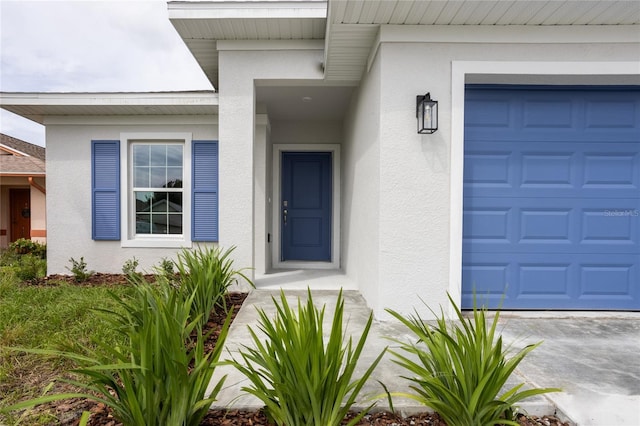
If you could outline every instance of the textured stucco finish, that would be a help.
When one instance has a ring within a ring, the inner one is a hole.
[[[425,318],[431,315],[421,299],[436,311],[448,305],[447,292],[459,301],[460,286],[463,126],[464,103],[462,94],[466,83],[579,84],[639,84],[640,68],[623,77],[602,71],[591,72],[565,64],[592,63],[615,69],[617,63],[638,61],[639,39],[616,43],[579,43],[569,29],[537,35],[534,42],[495,42],[505,29],[482,29],[481,36],[494,42],[479,42],[474,37],[474,27],[437,37],[437,29],[381,28],[379,45],[372,51],[368,67],[353,94],[348,112],[342,122],[314,122],[271,121],[266,110],[256,114],[255,86],[267,81],[271,84],[318,84],[323,78],[320,65],[323,59],[322,49],[248,50],[244,44],[225,43],[220,52],[219,135],[214,116],[210,125],[167,124],[160,118],[144,125],[85,123],[79,117],[76,123],[55,120],[47,125],[48,163],[48,188],[49,206],[48,229],[50,244],[49,273],[64,273],[70,257],[91,256],[90,269],[118,273],[124,261],[136,255],[145,269],[163,257],[174,257],[175,249],[122,249],[119,242],[91,242],[90,139],[118,139],[121,132],[149,131],[193,132],[193,139],[215,138],[220,140],[220,244],[225,247],[235,245],[234,259],[238,267],[254,267],[248,274],[269,272],[271,257],[277,248],[266,239],[274,229],[273,175],[274,144],[341,144],[341,252],[340,267],[357,286],[378,318],[386,318],[385,307],[409,314],[416,307]],[[433,135],[416,134],[415,98],[428,92],[439,101],[439,130]],[[500,63],[545,64],[548,68],[557,65],[558,74],[548,73],[543,77],[534,73],[514,75],[502,71]],[[456,62],[483,62],[492,72],[464,74],[464,78],[454,77]],[[557,35],[565,34],[570,43]],[[606,32],[606,27],[592,30]]]
[[[255,80],[264,79],[278,80],[301,79],[320,79],[322,76],[319,65],[322,60],[322,50],[300,50],[244,51],[222,50],[219,56],[219,82],[220,158],[225,160],[220,162],[220,244],[224,246],[235,245],[234,258],[236,265],[243,266],[255,265],[255,224],[253,218],[255,198],[254,188],[256,176],[254,164],[255,112]],[[247,271],[248,277],[253,277],[254,269]],[[260,180],[265,176],[264,170],[260,170]]]
[[[342,251],[343,255],[342,266],[349,278],[355,282],[370,306],[376,309],[382,305],[380,298],[380,257],[381,253],[380,238],[380,166],[381,162],[380,143],[380,109],[381,77],[380,64],[377,60],[369,73],[363,77],[361,86],[355,94],[345,121],[345,135],[343,145],[343,154]]]
[[[606,63],[612,61],[637,61],[640,43],[596,44],[562,43],[517,44],[513,43],[445,43],[387,42],[383,40],[378,49],[369,72],[365,75],[345,127],[345,187],[343,244],[345,248],[344,266],[349,277],[357,282],[361,291],[378,318],[386,318],[385,307],[408,313],[415,308],[427,317],[432,316],[420,298],[438,313],[441,306],[451,314],[446,292],[459,301],[461,267],[450,259],[459,259],[460,244],[451,244],[451,235],[461,236],[461,230],[452,229],[452,223],[461,223],[461,204],[452,199],[452,184],[451,177],[462,179],[462,161],[452,163],[452,111],[462,112],[464,105],[452,102],[452,62],[457,61],[495,61],[499,73],[500,62],[534,61],[545,62],[588,61]],[[439,101],[439,129],[434,135],[420,135],[416,133],[415,96],[426,92]],[[578,80],[584,84],[616,84],[623,79],[604,75],[589,75]],[[567,84],[573,81],[564,76],[549,75],[544,81],[548,84]],[[517,78],[518,84],[541,83],[540,76],[522,75]],[[500,82],[500,76],[468,75],[476,82]],[[365,160],[364,150],[375,151],[379,162]],[[357,262],[360,253],[365,254],[366,262]],[[508,75],[504,80],[515,81]],[[363,162],[369,165],[365,172]]]
[[[88,122],[86,118],[78,117],[73,125],[68,124],[70,120],[65,118],[64,124],[54,124],[56,119],[50,119],[51,124],[47,124],[47,158],[49,165],[47,169],[48,274],[68,274],[69,260],[72,257],[77,260],[81,257],[85,257],[88,269],[108,273],[121,273],[123,262],[134,257],[139,260],[139,269],[148,271],[164,257],[175,259],[176,248],[121,248],[121,241],[95,241],[91,239],[91,141],[100,139],[109,140],[119,140],[121,132],[190,132],[193,139],[214,140],[218,137],[214,117],[211,117],[211,125],[199,124],[166,124],[167,118],[146,119],[145,124],[104,124]]]

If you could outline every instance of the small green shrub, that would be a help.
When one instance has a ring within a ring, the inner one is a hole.
[[[158,268],[159,272],[167,276],[174,276],[175,272],[174,267],[175,263],[171,260],[166,258],[162,258],[159,264]]]
[[[442,312],[435,325],[428,325],[417,313],[406,317],[390,309],[386,310],[409,329],[417,339],[417,344],[394,339],[400,346],[402,352],[392,351],[395,363],[405,368],[410,377],[404,377],[413,383],[410,387],[415,393],[400,394],[432,408],[441,415],[449,426],[480,426],[500,424],[518,425],[514,417],[514,406],[523,399],[544,393],[561,391],[554,388],[520,390],[524,384],[518,385],[499,395],[507,380],[524,357],[542,343],[528,345],[508,359],[509,350],[503,347],[502,336],[496,336],[499,314],[497,310],[490,326],[486,322],[486,308],[477,309],[474,302],[473,319],[467,319],[449,296],[455,310],[458,321],[449,323]]]
[[[299,299],[297,313],[289,306],[282,290],[279,303],[272,297],[277,310],[276,318],[271,318],[259,308],[259,330],[266,335],[266,341],[262,342],[254,330],[248,327],[255,348],[245,347],[240,352],[242,363],[234,359],[231,363],[250,380],[251,386],[241,388],[265,403],[267,415],[278,425],[297,425],[332,426],[340,424],[354,403],[358,394],[384,354],[384,349],[360,378],[353,378],[354,372],[365,343],[373,318],[371,314],[355,349],[350,336],[346,344],[343,329],[344,301],[341,290],[338,298],[328,341],[325,345],[323,330],[324,307],[320,310],[315,307],[309,290],[306,305],[302,306]],[[362,414],[348,423],[353,426],[367,413],[365,409]]]
[[[9,250],[17,254],[31,254],[42,259],[46,259],[46,245],[29,239],[22,238],[12,242],[9,246]]]
[[[138,273],[137,269],[139,265],[139,260],[135,258],[135,256],[131,259],[129,259],[125,261],[122,267],[122,271],[125,275],[130,276]]]
[[[192,250],[184,249],[178,252],[176,265],[180,279],[181,290],[188,295],[193,295],[194,299],[192,306],[192,317],[200,317],[200,325],[205,325],[216,306],[220,306],[226,311],[225,296],[230,286],[237,282],[237,278],[242,278],[253,285],[250,279],[240,270],[233,269],[233,261],[230,256],[235,246],[223,251],[221,248],[213,247],[206,248],[198,247]]]
[[[22,409],[51,401],[78,397],[91,399],[105,404],[112,409],[114,417],[127,426],[165,425],[172,426],[198,426],[224,383],[224,378],[220,380],[209,394],[205,395],[227,335],[231,317],[229,312],[213,352],[205,353],[204,344],[206,338],[197,324],[199,318],[189,319],[193,298],[183,299],[183,294],[175,289],[166,279],[160,278],[152,285],[139,276],[133,275],[138,284],[133,287],[133,294],[128,297],[111,294],[119,309],[98,310],[114,329],[126,336],[126,344],[114,347],[96,342],[100,346],[97,352],[81,345],[82,350],[71,352],[63,352],[51,350],[23,349],[24,352],[63,356],[80,364],[80,368],[72,370],[86,378],[88,382],[64,380],[89,392],[85,393],[72,393],[45,396],[4,408],[3,411]],[[194,331],[195,339],[190,337]]]
[[[46,275],[46,260],[34,254],[24,254],[19,257],[15,267],[16,269],[16,277],[22,281],[28,281],[43,277]]]
[[[5,250],[0,250],[0,266],[14,266],[18,260],[20,256],[20,255],[13,251],[14,250],[7,249],[3,249]]]
[[[76,282],[84,282],[96,272],[87,270],[87,263],[82,256],[79,261],[75,260],[74,258],[70,258],[69,261],[72,264],[71,268],[67,267],[66,269],[70,271],[73,275]]]

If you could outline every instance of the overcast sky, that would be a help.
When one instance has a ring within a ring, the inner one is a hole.
[[[65,92],[211,90],[211,85],[168,20],[167,2],[160,0],[108,0],[60,1],[0,0],[0,92]],[[33,143],[44,145],[44,127],[1,109],[0,114],[0,132]]]

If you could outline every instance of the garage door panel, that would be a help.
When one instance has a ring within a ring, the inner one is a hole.
[[[506,309],[516,307],[530,309],[614,309],[609,306],[614,304],[617,309],[637,309],[638,290],[637,285],[640,280],[637,263],[637,255],[618,255],[607,260],[596,254],[584,255],[578,261],[573,254],[556,254],[551,260],[547,254],[512,254],[474,253],[466,256],[463,265],[463,306],[469,307],[473,306],[473,293],[475,289],[478,300],[492,308],[498,308],[501,302]]]
[[[463,223],[463,251],[468,251],[527,253],[543,252],[550,253],[607,253],[611,255],[638,253],[640,242],[640,206],[638,200],[620,199],[608,199],[604,200],[568,198],[563,199],[518,197],[508,198],[498,197],[464,198]]]
[[[465,137],[469,139],[488,140],[523,139],[530,139],[590,142],[603,142],[614,130],[616,141],[637,142],[637,134],[640,128],[640,102],[636,90],[625,88],[613,89],[609,92],[603,88],[596,90],[578,90],[578,88],[553,90],[518,90],[517,98],[513,97],[513,92],[498,89],[491,93],[491,89],[467,91],[465,97]]]
[[[573,102],[560,97],[555,99],[550,99],[550,97],[542,97],[538,99],[526,99],[523,103],[523,116],[522,127],[530,129],[548,130],[556,135],[558,129],[572,129],[575,127],[578,115],[574,106]]]
[[[637,144],[606,142],[594,145],[571,143],[530,141],[521,146],[512,141],[469,144],[466,148],[464,175],[464,183],[466,194],[472,192],[474,196],[502,196],[506,197],[521,196],[560,198],[570,197],[591,198],[610,198],[621,197],[636,198],[640,187],[640,155],[637,151]]]
[[[584,155],[582,187],[586,189],[631,190],[636,190],[640,189],[640,177],[638,171],[640,167],[638,164],[640,157],[639,153],[628,152],[629,146],[612,146],[605,152],[585,152]]]
[[[640,309],[640,121],[640,90],[625,90],[618,88],[565,89],[495,88],[467,88],[465,110],[465,153],[463,219],[463,306],[472,307],[472,294],[475,287],[492,307],[497,307],[504,295],[504,307],[511,309]]]
[[[637,252],[637,248],[639,243],[640,233],[638,216],[640,213],[640,209],[636,206],[630,205],[628,200],[616,200],[618,203],[608,203],[608,208],[584,208],[581,212],[581,227],[580,242],[584,245],[600,245],[608,248],[612,248],[612,246],[627,247],[629,252]],[[588,204],[596,205],[597,201],[592,201]],[[602,246],[600,250],[606,250]]]
[[[586,120],[585,127],[589,129],[634,129],[638,123],[637,114],[638,114],[637,101],[633,100],[624,101],[616,100],[612,98],[606,99],[601,96],[595,99],[590,99],[590,96],[586,96],[585,107],[585,118]]]

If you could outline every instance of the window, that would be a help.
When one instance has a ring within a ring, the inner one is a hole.
[[[214,140],[191,140],[190,133],[122,133],[120,140],[92,140],[92,238],[97,241],[103,240],[120,241],[123,247],[161,247],[174,248],[190,246],[192,242],[218,242],[218,142]]]
[[[174,143],[144,143],[132,144],[132,160],[133,192],[135,216],[135,235],[183,235],[183,145]]]

